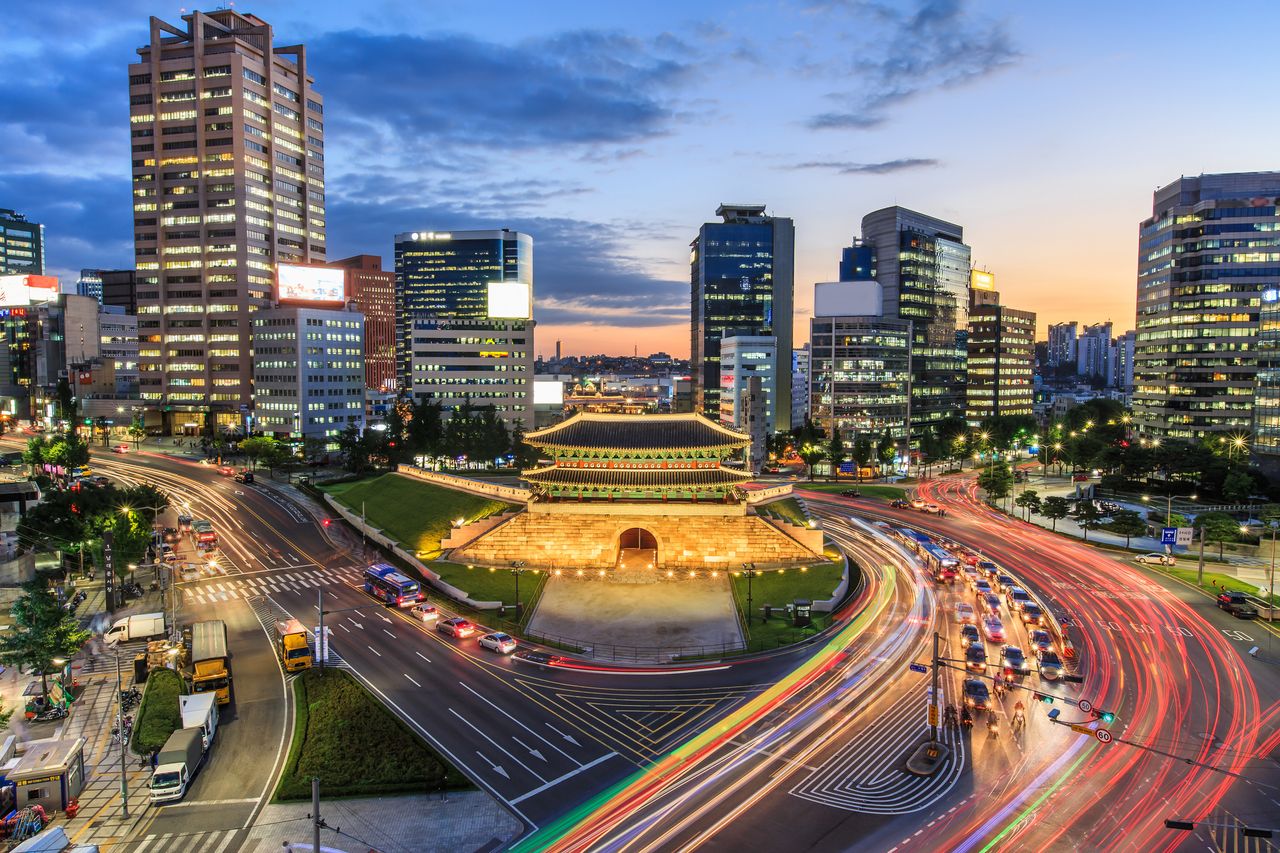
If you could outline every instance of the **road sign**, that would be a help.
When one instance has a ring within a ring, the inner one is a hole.
[[[1177,544],[1177,528],[1171,527],[1165,527],[1161,529],[1161,544],[1166,545],[1172,545]]]
[[[1178,527],[1176,530],[1176,539],[1175,544],[1182,547],[1189,547],[1192,543],[1194,531],[1191,527]]]
[[[855,463],[853,462],[840,462],[838,468],[841,473],[856,473]]]
[[[1095,730],[1091,728],[1086,724],[1072,724],[1070,727],[1072,731],[1090,735],[1095,734]]]
[[[928,706],[928,725],[933,726],[937,726],[939,723],[939,714],[938,707],[935,703]]]
[[[1093,708],[1092,703],[1085,699],[1080,699],[1077,704],[1080,710],[1086,713],[1092,712]]]
[[[1094,733],[1094,735],[1099,742],[1103,744],[1108,744],[1112,742],[1113,738],[1110,732],[1105,729],[1099,728]]]
[[[909,670],[913,672],[921,673],[925,673],[929,670],[924,664],[914,663],[910,663],[909,666]]]

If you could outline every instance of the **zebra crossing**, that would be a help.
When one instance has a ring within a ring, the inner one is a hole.
[[[268,596],[260,596],[249,599],[249,604],[260,624],[269,636],[274,636],[275,626],[277,622],[288,620],[292,615]],[[326,667],[350,669],[350,665],[341,658],[330,644],[329,652],[325,662]],[[314,626],[311,626],[308,641],[314,659],[315,650]]]
[[[122,671],[126,678],[131,677],[134,658],[138,654],[146,652],[148,640],[143,639],[120,642],[115,646],[103,648],[101,653],[88,652],[83,659],[78,659],[73,666],[77,674],[84,675],[105,672],[114,673],[116,668],[116,655],[118,654]],[[94,649],[99,646],[95,642]]]
[[[233,853],[242,847],[243,839],[236,840],[237,834],[242,836],[246,833],[241,829],[225,829],[202,832],[149,834],[125,846],[129,853],[188,853],[188,851],[198,850],[204,853]]]
[[[321,568],[311,567],[296,571],[277,571],[255,575],[236,575],[217,580],[208,580],[181,586],[184,603],[205,604],[236,599],[252,599],[260,596],[288,592],[298,592],[332,584],[348,584],[360,582],[363,570],[358,567]]]

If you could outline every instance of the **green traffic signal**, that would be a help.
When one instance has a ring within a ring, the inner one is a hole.
[[[1109,724],[1113,722],[1115,718],[1115,714],[1111,712],[1105,712],[1105,711],[1101,713],[1100,718],[1103,723]]]
[[[1036,694],[1039,701],[1046,704],[1053,704],[1054,700],[1053,696],[1045,694]]]

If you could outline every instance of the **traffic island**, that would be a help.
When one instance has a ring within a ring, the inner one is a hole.
[[[919,776],[931,776],[941,768],[951,756],[951,749],[943,742],[930,740],[921,744],[906,761],[906,769],[913,774]]]
[[[322,796],[329,798],[408,793],[425,794],[472,787],[467,779],[344,671],[311,669],[303,672],[293,682],[296,716],[288,759],[275,793],[276,801],[311,799],[313,778],[319,778]]]

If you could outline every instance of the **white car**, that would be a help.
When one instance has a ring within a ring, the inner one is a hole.
[[[412,617],[423,622],[428,622],[437,620],[439,616],[438,610],[434,605],[423,603],[414,606],[410,612]]]
[[[1175,564],[1175,558],[1167,554],[1155,552],[1143,554],[1135,558],[1137,562],[1144,564],[1171,565]]]
[[[509,654],[515,651],[517,647],[517,641],[507,634],[500,632],[494,632],[482,636],[478,641],[481,646],[492,651],[502,654]]]
[[[925,511],[930,514],[939,514],[941,511],[941,507],[934,503],[928,503],[924,508]]]
[[[974,607],[966,602],[958,602],[955,606],[955,621],[962,624],[967,623],[976,623],[976,616]]]
[[[926,502],[922,499],[916,498],[911,501],[911,508],[918,510],[924,510],[926,506]]]

